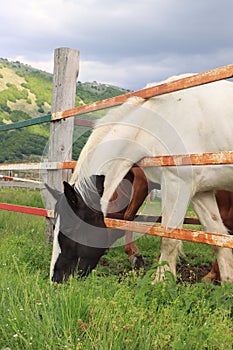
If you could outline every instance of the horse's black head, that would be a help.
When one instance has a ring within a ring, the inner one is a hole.
[[[64,192],[58,196],[55,209],[56,215],[56,221],[54,235],[53,254],[51,264],[51,280],[57,282],[61,282],[66,279],[77,270],[81,276],[87,275],[97,264],[100,258],[105,252],[106,248],[110,246],[108,233],[100,207],[100,200],[103,190],[103,177],[95,177],[96,191],[89,194],[90,205],[87,205],[78,191],[72,186],[64,181]]]

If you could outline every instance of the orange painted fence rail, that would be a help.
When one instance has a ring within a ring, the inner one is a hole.
[[[233,151],[224,151],[220,152],[213,152],[196,154],[171,155],[150,157],[146,157],[137,163],[138,166],[150,167],[155,166],[177,166],[200,165],[233,164]],[[67,161],[65,162],[53,162],[31,163],[26,163],[0,164],[0,171],[15,170],[45,170],[74,169],[78,161]]]
[[[88,104],[63,111],[53,113],[51,121],[53,121],[83,114],[93,112],[99,110],[116,106],[123,104],[128,99],[135,96],[137,97],[141,97],[145,99],[164,94],[205,84],[220,80],[227,79],[233,77],[233,64],[232,64],[204,72],[180,79],[160,84],[140,90],[121,95],[107,99]]]
[[[211,245],[224,247],[233,248],[233,236],[226,234],[205,232],[196,230],[191,230],[180,228],[171,228],[162,226],[158,226],[137,222],[131,222],[123,220],[112,219],[106,218],[105,222],[108,228],[115,228],[123,230],[127,230],[136,232],[150,235],[170,238],[175,239],[184,240],[198,243],[202,243]]]

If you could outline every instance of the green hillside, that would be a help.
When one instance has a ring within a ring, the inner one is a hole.
[[[52,74],[35,69],[29,65],[23,64],[18,61],[12,62],[0,57],[0,125],[8,124],[33,118],[51,113],[52,83]],[[17,130],[13,130],[5,132],[0,131],[0,163],[9,162],[15,162],[40,161],[40,159],[49,137],[49,124],[43,124],[32,126]],[[77,90],[75,106],[81,105],[126,93],[126,90],[113,86],[91,82],[82,83],[78,80],[77,85]],[[78,139],[74,144],[74,156],[75,160],[90,133],[81,128],[75,131],[75,139]],[[104,112],[100,111],[88,115],[88,118],[94,118],[102,116]]]

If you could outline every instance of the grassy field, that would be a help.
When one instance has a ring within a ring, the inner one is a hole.
[[[87,279],[72,278],[64,285],[49,284],[49,269],[51,249],[45,242],[45,218],[3,211],[0,211],[0,349],[17,350],[29,349],[38,350],[44,349],[59,350],[67,349],[100,350],[137,350],[170,349],[189,350],[193,349],[226,350],[233,348],[233,287],[230,283],[223,286],[214,286],[201,283],[201,272],[208,270],[214,258],[212,247],[190,243],[184,243],[185,256],[178,262],[178,283],[168,273],[166,283],[151,284],[156,266],[155,259],[159,253],[159,238],[146,236],[139,237],[137,242],[147,262],[145,269],[138,272],[131,269],[121,246],[111,249],[102,259],[96,270]],[[1,201],[37,206],[43,206],[39,193],[35,191],[13,191],[2,189],[0,193]],[[182,278],[184,271],[186,278]]]

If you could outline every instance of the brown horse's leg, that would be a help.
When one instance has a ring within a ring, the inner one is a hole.
[[[142,169],[138,167],[132,167],[124,178],[130,182],[132,186],[130,192],[129,190],[127,182],[123,182],[119,185],[112,198],[109,204],[107,217],[113,218],[124,219],[130,221],[134,220],[138,210],[147,196],[150,191],[155,188],[158,188],[158,185],[148,181]],[[128,256],[130,262],[137,268],[138,268],[145,264],[143,257],[133,240],[133,236],[132,232],[126,231],[125,236],[126,234],[125,252]],[[122,208],[126,202],[129,204],[123,210]]]
[[[131,221],[135,218],[138,210],[147,196],[148,194],[148,182],[146,177],[142,169],[136,167],[131,169],[131,173],[133,174],[132,190],[132,194],[130,202],[124,214],[124,219]],[[125,252],[128,256],[129,261],[135,268],[139,268],[145,265],[145,261],[142,255],[133,240],[133,233],[130,231],[126,231],[126,237]]]
[[[125,234],[125,248],[124,250],[125,252],[128,256],[129,261],[134,268],[138,269],[144,266],[145,265],[145,261],[143,257],[133,240],[133,233],[130,231],[126,231]]]
[[[221,280],[220,277],[220,273],[218,263],[216,259],[212,267],[210,272],[205,276],[202,279],[203,282],[216,283],[214,282],[219,281]]]
[[[223,190],[220,190],[216,192],[216,198],[220,214],[223,222],[229,231],[230,235],[231,234],[233,233],[233,192],[231,192]],[[217,259],[213,264],[213,265],[210,272],[205,276],[201,279],[205,282],[209,282],[213,283],[216,281],[221,281],[221,278],[218,264]]]

